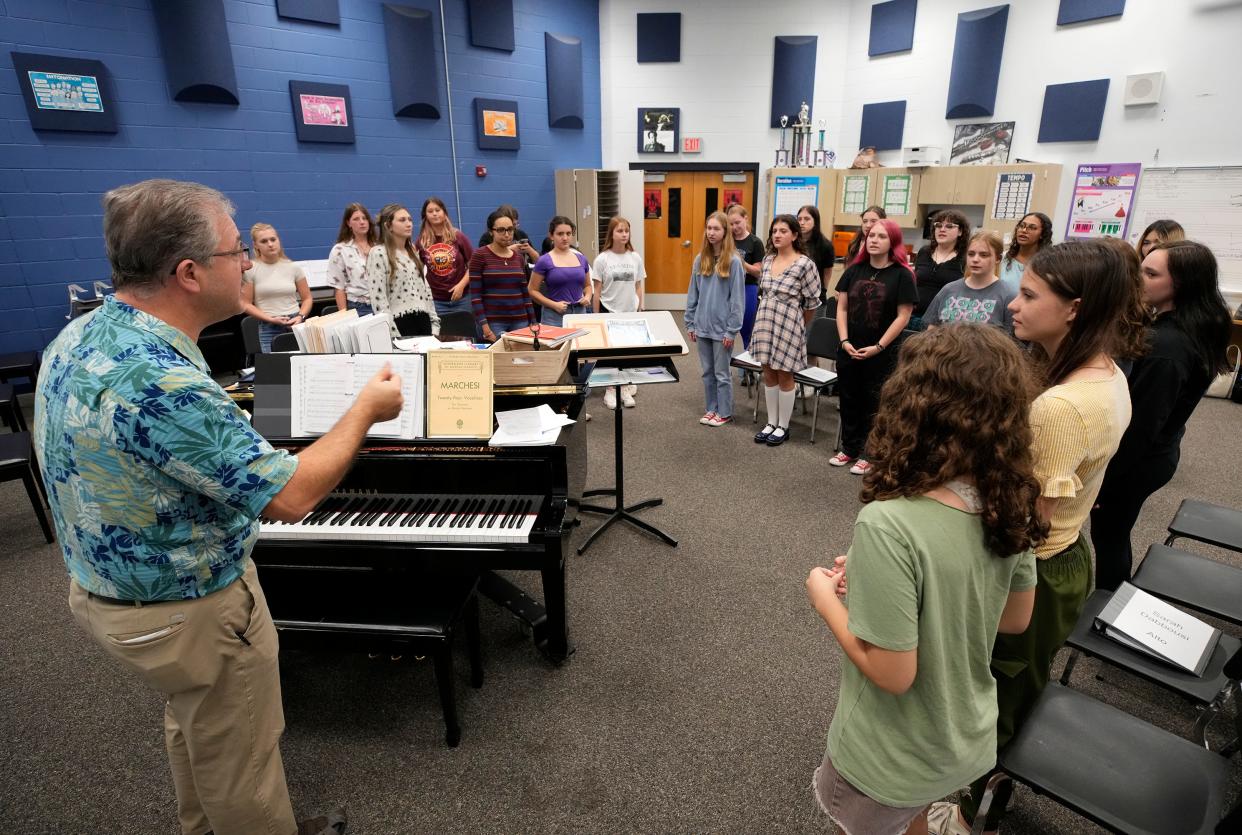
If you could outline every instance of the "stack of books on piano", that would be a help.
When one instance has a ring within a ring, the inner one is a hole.
[[[300,351],[307,353],[391,353],[393,349],[389,315],[385,313],[359,316],[356,310],[351,309],[309,319],[292,327]]]

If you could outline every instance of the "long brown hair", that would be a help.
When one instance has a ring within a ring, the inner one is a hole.
[[[1018,223],[1026,222],[1028,218],[1034,217],[1040,221],[1041,227],[1040,237],[1036,243],[1036,252],[1040,251],[1052,243],[1052,221],[1047,215],[1041,212],[1030,212],[1021,218]],[[1017,239],[1015,225],[1015,233],[1004,258],[1005,262],[1012,262],[1020,252],[1021,247]]]
[[[1177,325],[1190,339],[1201,367],[1211,374],[1222,373],[1231,369],[1226,354],[1231,332],[1231,314],[1219,290],[1217,260],[1209,248],[1197,242],[1180,240],[1163,242],[1152,248],[1167,252],[1167,268],[1173,283],[1174,297],[1174,308],[1171,314]]]
[[[357,212],[362,212],[368,220],[367,243],[374,246],[378,241],[378,231],[372,215],[364,205],[354,201],[345,207],[336,243],[345,243],[353,240],[353,232],[349,224],[352,215]]]
[[[730,231],[727,217],[725,213],[720,211],[715,211],[710,214],[705,222],[703,239],[698,259],[698,273],[702,275],[709,275],[714,273],[722,279],[727,279],[730,274],[732,260],[736,257],[736,246]],[[707,237],[706,229],[707,221],[716,220],[724,231],[724,235],[718,251],[714,251]]]
[[[632,235],[632,227],[630,223],[626,218],[619,216],[613,216],[609,221],[606,233],[604,244],[601,251],[610,251],[613,247],[613,236],[615,231],[619,226],[624,225],[630,230]],[[634,251],[631,240],[627,240],[625,248],[629,253]]]
[[[1068,301],[1078,300],[1079,305],[1065,338],[1061,340],[1055,356],[1048,356],[1040,345],[1032,345],[1032,354],[1043,369],[1049,385],[1056,385],[1100,353],[1116,358],[1141,356],[1146,350],[1146,325],[1151,319],[1144,305],[1133,250],[1118,239],[1106,240],[1069,240],[1040,250],[1027,265],[1027,270],[1041,278],[1055,294]]]
[[[378,222],[380,230],[380,238],[387,256],[388,266],[388,280],[390,287],[395,275],[397,266],[396,247],[394,241],[394,236],[391,232],[391,225],[397,213],[401,211],[409,211],[401,204],[387,204],[381,211]],[[419,274],[422,275],[422,265],[415,252],[412,236],[404,244],[403,249],[410,258]]]
[[[425,249],[438,242],[455,243],[457,231],[448,213],[446,204],[440,198],[433,196],[425,200],[420,211],[421,223],[420,230],[417,237],[419,246]],[[441,233],[437,233],[431,227],[427,219],[427,208],[432,205],[438,206],[443,211],[445,230]]]
[[[1011,338],[995,327],[974,323],[955,323],[910,336],[901,347],[898,365],[883,386],[875,422],[867,444],[873,469],[865,475],[861,498],[862,502],[919,496],[956,478],[972,478],[983,504],[980,517],[988,550],[1002,558],[1027,550],[1045,538],[1049,527],[1034,510],[1041,486],[1035,477],[1029,410],[1038,388],[1029,362]]]

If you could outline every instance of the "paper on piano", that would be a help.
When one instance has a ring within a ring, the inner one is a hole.
[[[554,412],[548,404],[542,404],[536,407],[498,412],[496,414],[498,428],[489,442],[490,446],[552,445],[558,439],[560,427],[574,423],[568,416]]]
[[[416,353],[425,353],[431,350],[474,350],[473,344],[467,341],[451,341],[443,342],[434,336],[423,336],[419,337],[396,338],[393,342],[394,347],[401,351]]]
[[[1124,581],[1096,619],[1096,627],[1112,639],[1185,670],[1201,676],[1215,650],[1221,631],[1201,620]]]
[[[351,406],[365,383],[386,364],[391,364],[392,371],[400,376],[404,401],[401,412],[395,419],[373,425],[367,436],[409,439],[423,437],[423,360],[417,356],[370,354],[345,355],[339,354],[301,354],[290,357],[291,409],[291,435],[295,437],[322,435],[329,431]]]
[[[597,365],[592,371],[587,382],[588,387],[605,387],[626,384],[627,380],[623,369],[607,367],[601,367]]]

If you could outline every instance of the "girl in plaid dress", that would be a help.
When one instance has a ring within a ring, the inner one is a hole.
[[[751,355],[761,364],[766,398],[768,422],[754,438],[755,442],[777,447],[787,439],[795,400],[794,373],[807,366],[806,329],[820,303],[821,287],[820,271],[806,253],[798,232],[798,221],[793,215],[783,214],[774,218],[770,225],[766,255],[763,261],[760,282],[760,300],[751,342]]]

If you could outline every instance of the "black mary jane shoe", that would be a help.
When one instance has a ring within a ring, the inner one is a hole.
[[[775,434],[775,429],[772,434],[771,432],[765,441],[767,445],[775,447],[780,445],[789,439],[789,427],[776,427],[784,431],[779,436]]]
[[[754,435],[754,442],[758,444],[768,443],[772,433],[776,429],[775,425],[769,423],[765,425],[763,429]]]

